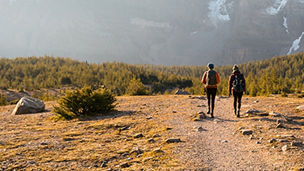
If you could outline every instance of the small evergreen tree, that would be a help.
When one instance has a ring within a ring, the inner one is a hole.
[[[142,82],[141,83],[140,79],[138,79],[135,77],[133,77],[129,84],[129,85],[126,90],[126,94],[133,96],[134,95],[147,95],[148,93],[147,89],[146,88]]]
[[[91,116],[99,114],[103,114],[111,111],[115,108],[115,104],[114,103],[116,100],[112,93],[110,91],[103,89],[94,90],[90,87],[83,87],[85,88],[74,90],[76,91],[67,91],[65,95],[66,96],[61,97],[58,101],[59,106],[54,106],[54,111],[56,114],[61,116],[66,119],[70,119],[79,117],[84,116]]]

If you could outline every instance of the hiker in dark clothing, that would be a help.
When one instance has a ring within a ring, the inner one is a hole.
[[[214,118],[214,112],[215,98],[217,90],[217,84],[221,83],[220,82],[220,78],[219,75],[216,71],[212,70],[214,69],[214,65],[210,63],[206,66],[208,66],[209,70],[205,72],[202,78],[202,83],[205,84],[206,84],[205,89],[207,94],[208,104],[208,114],[211,114],[211,117]],[[210,108],[210,102],[211,104],[211,111]]]
[[[228,81],[229,87],[229,96],[231,96],[231,90],[232,90],[234,98],[234,113],[237,117],[241,117],[240,116],[241,101],[243,94],[243,92],[246,91],[246,84],[245,79],[243,75],[244,74],[241,74],[237,65],[234,65],[233,67],[233,71],[229,79],[229,83]],[[237,105],[238,102],[238,107]]]

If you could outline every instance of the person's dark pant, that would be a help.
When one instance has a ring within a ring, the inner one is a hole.
[[[210,102],[211,104],[211,113],[213,114],[215,103],[215,97],[217,92],[217,88],[207,88],[206,90],[208,102],[208,109],[210,112]]]
[[[233,94],[234,98],[234,108],[235,112],[238,108],[239,111],[241,107],[241,101],[243,94],[243,92],[235,92],[234,90]]]

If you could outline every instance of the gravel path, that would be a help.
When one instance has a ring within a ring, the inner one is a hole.
[[[174,131],[175,136],[182,137],[183,143],[179,144],[179,147],[176,152],[187,168],[193,170],[287,170],[290,168],[279,155],[275,155],[267,150],[265,150],[265,146],[257,144],[257,140],[249,140],[249,136],[244,136],[236,132],[237,128],[239,127],[238,122],[245,118],[236,118],[233,114],[232,99],[217,99],[216,103],[215,118],[208,118],[202,121],[195,122],[191,120],[191,115],[196,112],[201,111],[206,111],[206,107],[198,107],[199,104],[206,104],[206,100],[191,99],[183,101],[185,104],[180,106],[188,105],[192,106],[185,110],[181,108],[177,110],[181,111],[179,115],[172,116],[171,122],[172,126],[176,128]],[[203,128],[201,131],[198,131],[199,126]]]

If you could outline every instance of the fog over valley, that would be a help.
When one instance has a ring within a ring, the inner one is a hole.
[[[288,54],[304,51],[304,0],[190,0],[68,0],[0,0],[0,57],[41,56],[46,55],[68,57],[79,60],[99,63],[107,61],[118,61],[137,64],[191,65],[203,65],[211,61],[219,65],[248,62]]]

